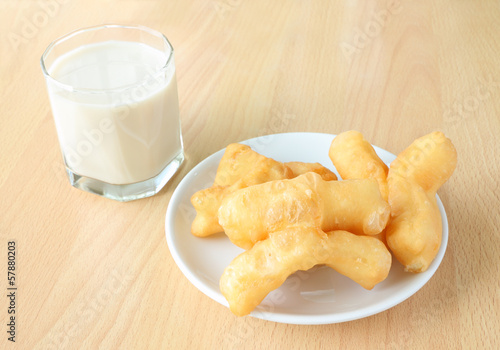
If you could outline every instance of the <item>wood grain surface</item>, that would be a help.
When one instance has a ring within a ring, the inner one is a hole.
[[[500,187],[500,3],[496,1],[360,1],[296,0],[266,1],[228,0],[159,1],[109,0],[0,0],[0,289],[0,347],[26,349],[219,349],[492,349],[500,347],[499,261]],[[420,135],[439,129],[454,141],[459,157],[455,175],[438,191],[449,217],[449,246],[437,274],[416,294],[392,309],[367,318],[340,324],[309,326],[278,324],[249,317],[238,318],[194,287],[183,275],[169,254],[164,231],[165,214],[171,195],[181,179],[201,160],[230,143],[262,135],[284,132],[323,132],[335,134],[354,128],[376,145],[397,154]],[[141,24],[165,33],[175,47],[182,126],[187,159],[178,173],[156,197],[121,204],[72,188],[66,178],[39,60],[50,41],[77,28],[104,23]],[[15,239],[17,248],[16,344],[8,342],[7,242]]]

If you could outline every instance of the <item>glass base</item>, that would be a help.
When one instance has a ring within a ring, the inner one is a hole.
[[[107,183],[102,181],[77,174],[67,167],[66,169],[71,185],[79,189],[111,199],[124,202],[149,197],[154,195],[159,192],[176,172],[184,160],[184,153],[181,151],[158,175],[145,181],[129,184],[125,184],[119,185]]]

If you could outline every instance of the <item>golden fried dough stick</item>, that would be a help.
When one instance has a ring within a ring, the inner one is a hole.
[[[289,227],[282,231],[272,232],[266,240],[258,242],[249,250],[237,256],[225,270],[220,281],[220,290],[228,301],[231,311],[238,316],[248,315],[265,297],[268,293],[282,285],[289,275],[299,270],[308,270],[317,264],[325,264],[351,279],[367,289],[371,289],[386,278],[391,266],[391,255],[383,243],[374,238],[366,236],[358,236],[345,231],[334,231],[327,234],[317,228],[310,227],[303,225]]]
[[[427,192],[436,192],[451,176],[455,169],[457,161],[457,153],[455,148],[451,141],[441,132],[433,132],[417,139],[406,149],[398,155],[397,159],[391,163],[390,172],[393,176],[397,175],[405,178],[409,181],[415,183],[421,187]]]
[[[228,145],[220,162],[219,163],[215,178],[214,185],[219,186],[231,186],[248,174],[255,170],[255,166],[267,162],[266,166],[269,166],[270,170],[274,165],[277,170],[284,173],[281,163],[266,157],[252,150],[250,146],[236,143]],[[292,175],[289,171],[288,175],[291,177]]]
[[[389,205],[381,197],[377,182],[371,179],[336,181],[325,181],[316,173],[310,172],[293,179],[273,181],[243,189],[226,196],[219,209],[219,222],[227,235],[233,243],[242,248],[249,249],[257,242],[267,238],[269,232],[281,230],[290,225],[301,223],[319,227],[324,231],[339,230],[345,230],[358,234],[374,235],[380,233],[385,227],[390,215]]]
[[[224,187],[213,185],[212,187],[196,192],[191,198],[191,202],[196,211],[196,216],[191,225],[191,233],[196,236],[201,237],[205,237],[223,231],[222,227],[218,224],[217,211],[228,190],[229,186]]]
[[[386,237],[389,247],[397,259],[404,265],[406,270],[412,272],[421,272],[426,271],[438,252],[442,238],[442,226],[441,217],[436,200],[436,190],[447,181],[454,171],[457,161],[457,153],[451,141],[440,132],[433,132],[416,140],[393,161],[388,174],[389,194],[389,201],[392,219],[386,230]]]
[[[292,162],[288,162],[284,165],[290,168],[293,174],[293,178],[299,176],[308,172],[314,172],[320,175],[324,179],[322,180],[328,181],[337,180],[337,176],[330,170],[322,165],[318,163],[314,163]]]
[[[266,157],[252,150],[249,146],[235,143],[227,146],[226,150],[219,164],[215,178],[214,185],[209,188],[196,192],[191,198],[191,202],[196,210],[197,214],[192,224],[191,230],[193,235],[203,237],[219,232],[224,231],[218,222],[217,213],[221,203],[226,195],[240,189],[274,180],[288,179],[297,176],[302,172],[313,171],[318,173],[326,180],[336,179],[335,174],[317,163],[304,163],[294,162],[288,163],[290,167],[282,163]]]
[[[387,201],[388,199],[388,189],[387,180],[388,168],[386,164],[379,158],[371,144],[365,140],[363,136],[360,132],[352,130],[340,134],[335,137],[332,142],[329,151],[329,156],[341,177],[345,180],[350,179],[365,179],[372,178],[377,180],[382,197]]]
[[[204,237],[219,232],[223,231],[218,222],[217,213],[220,205],[223,199],[226,195],[239,189],[273,180],[285,179],[293,177],[292,171],[282,163],[266,157],[252,150],[249,146],[238,144],[229,144],[219,164],[214,183],[212,187],[196,192],[191,198],[191,202],[196,210],[197,214],[192,224],[191,231],[194,236]]]
[[[365,140],[363,136],[360,132],[352,130],[344,132],[336,136],[332,142],[329,151],[329,156],[340,175],[344,180],[351,179],[372,178],[377,180],[381,194],[384,200],[388,202],[388,187],[387,180],[388,168],[386,164],[379,158],[371,144]],[[374,236],[386,244],[385,231]]]

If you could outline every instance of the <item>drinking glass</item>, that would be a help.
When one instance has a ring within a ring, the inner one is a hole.
[[[163,34],[143,26],[103,25],[78,30],[61,37],[50,44],[41,57],[41,66],[45,79],[60,146],[69,181],[74,187],[112,199],[126,201],[147,197],[158,193],[179,168],[184,159],[173,47]]]

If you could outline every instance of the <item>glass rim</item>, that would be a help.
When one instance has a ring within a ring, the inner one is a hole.
[[[158,31],[145,26],[139,25],[104,24],[77,29],[66,34],[56,39],[50,43],[43,53],[40,59],[41,68],[46,80],[50,81],[65,90],[72,92],[93,94],[112,93],[117,93],[144,85],[151,79],[155,79],[167,69],[171,62],[174,55],[174,49],[166,36]],[[82,33],[104,29],[107,28],[115,28],[134,29],[139,30],[160,38],[170,48],[170,52],[164,65],[158,69],[159,70],[146,79],[127,86],[113,89],[78,88],[73,87],[72,85],[60,82],[49,73],[45,64],[45,60],[55,46],[68,40]]]

